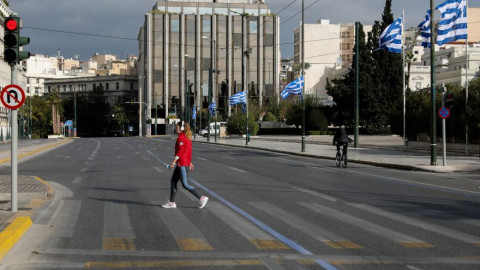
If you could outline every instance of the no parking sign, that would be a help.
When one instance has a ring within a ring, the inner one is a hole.
[[[445,119],[449,118],[449,117],[451,113],[449,109],[445,107],[441,107],[438,112],[439,117],[443,119]]]

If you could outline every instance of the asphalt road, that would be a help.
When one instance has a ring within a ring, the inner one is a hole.
[[[190,173],[191,183],[211,199],[204,209],[199,209],[195,198],[180,187],[176,200],[178,209],[162,209],[161,205],[168,200],[171,172],[165,166],[173,157],[174,137],[150,138],[84,138],[19,164],[19,174],[37,176],[51,183],[56,192],[55,200],[33,216],[34,224],[26,236],[0,264],[3,269],[267,269],[275,270],[290,269],[406,269],[415,270],[438,269],[480,269],[480,177],[472,174],[437,174],[394,170],[349,163],[348,169],[337,168],[332,160],[313,159],[267,152],[207,144],[194,143],[194,171]],[[0,173],[9,174],[9,168],[0,168]]]

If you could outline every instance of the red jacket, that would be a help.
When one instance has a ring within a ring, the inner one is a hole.
[[[191,142],[182,131],[178,136],[175,146],[175,157],[178,158],[177,162],[177,166],[190,166],[191,162],[192,154],[192,144]]]

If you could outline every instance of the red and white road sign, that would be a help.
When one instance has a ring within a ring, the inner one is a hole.
[[[4,106],[12,110],[15,110],[22,106],[25,100],[25,94],[23,90],[20,86],[12,84],[4,87],[0,95],[0,99]]]

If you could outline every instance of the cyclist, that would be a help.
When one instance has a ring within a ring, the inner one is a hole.
[[[341,128],[337,130],[336,134],[334,136],[333,141],[333,145],[337,144],[336,145],[337,149],[337,152],[340,152],[340,146],[343,146],[343,152],[345,153],[347,152],[348,144],[348,143],[353,141],[353,140],[349,138],[345,128],[345,126],[341,126]]]

